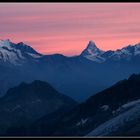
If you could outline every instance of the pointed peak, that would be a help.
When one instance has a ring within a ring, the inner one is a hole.
[[[97,48],[96,44],[92,41],[89,41],[88,46],[87,44],[86,50],[85,48],[81,54],[82,56],[93,55],[91,56],[97,55],[103,52],[105,51],[103,51],[98,48]]]
[[[94,48],[97,48],[96,44],[92,41],[89,41],[88,46],[87,44],[87,48],[92,48],[90,49]]]
[[[95,46],[95,41],[94,43],[91,39],[89,42],[89,44],[94,44]]]
[[[36,54],[40,54],[30,46],[22,42],[17,43],[14,47],[14,48],[26,53]]]

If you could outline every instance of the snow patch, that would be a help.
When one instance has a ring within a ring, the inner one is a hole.
[[[131,106],[132,108],[129,109],[129,110],[122,113],[116,117],[102,124],[88,134],[87,136],[106,136],[113,132],[117,131],[118,129],[131,121],[135,120],[139,118],[140,118],[140,100],[135,100],[137,101],[133,101],[122,106],[126,108],[127,106],[127,108]]]
[[[41,55],[29,53],[26,53],[29,55],[33,57],[34,58],[40,58],[41,56]]]
[[[10,41],[11,40],[6,39],[8,40],[0,40],[0,47],[4,47],[4,46],[8,48],[11,48]]]
[[[100,109],[104,109],[102,110],[106,111],[110,108],[109,107],[108,105],[104,105],[100,107],[102,108]]]
[[[138,104],[140,104],[140,99],[134,101],[132,101],[128,103],[123,105],[122,108],[127,108],[132,107]]]
[[[77,126],[84,125],[88,120],[88,118],[84,119],[83,118],[75,125]]]

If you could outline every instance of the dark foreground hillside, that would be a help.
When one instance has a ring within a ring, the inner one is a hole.
[[[28,84],[26,83],[21,83],[19,86],[9,89],[7,93],[4,97],[0,99],[0,135],[4,135],[10,129],[14,127],[15,128],[25,127],[27,128],[28,126],[44,116],[46,116],[58,111],[58,110],[63,113],[64,112],[72,108],[77,104],[75,101],[68,97],[58,92],[52,87],[48,84],[48,83],[37,80],[33,82]]]
[[[24,127],[11,129],[8,131],[6,135],[17,135],[40,136],[89,136],[87,137],[94,136],[139,136],[140,132],[139,126],[140,120],[140,112],[139,114],[140,106],[140,75],[135,75],[135,74],[126,79],[121,81],[117,83],[111,87],[91,97],[85,102],[77,106],[73,109],[65,113],[57,112],[48,116],[45,116],[29,126],[28,129]],[[21,133],[24,131],[26,133]]]

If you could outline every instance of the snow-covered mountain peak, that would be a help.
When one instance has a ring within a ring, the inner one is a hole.
[[[82,56],[86,56],[90,55],[94,56],[99,54],[103,52],[103,51],[98,48],[97,47],[95,43],[91,41],[90,40],[86,48],[86,50],[85,48],[81,54]]]
[[[93,41],[89,41],[87,48],[88,49],[97,49],[97,46],[96,45]]]
[[[98,48],[97,48],[96,44],[92,41],[89,41],[89,42],[86,48],[82,53],[83,56],[91,55],[94,56],[99,54],[103,52],[103,51]]]
[[[0,62],[4,62],[5,64],[5,62],[10,63],[15,65],[19,65],[26,62],[30,62],[28,61],[32,59],[33,60],[35,60],[37,58],[41,57],[42,55],[37,52],[31,47],[27,45],[22,42],[18,43],[17,44],[12,42],[8,39],[6,40],[0,40]]]
[[[21,51],[25,53],[26,53],[36,54],[41,55],[31,47],[30,46],[25,44],[26,43],[20,42],[18,43],[14,46],[12,46],[16,49]]]
[[[98,48],[97,47],[96,45],[93,41],[89,41],[88,46],[87,44],[86,50],[85,48],[81,54],[81,56],[86,57],[88,59],[89,59],[93,61],[101,62],[104,60],[99,56],[105,52],[103,51]]]
[[[140,43],[133,45],[129,45],[121,49],[120,50],[120,51],[125,52],[128,54],[130,55],[128,56],[133,56],[140,55]]]
[[[8,39],[4,40],[0,40],[0,48],[3,47],[11,48],[11,41]]]
[[[114,51],[108,50],[110,51],[103,51],[98,48],[97,47],[94,42],[90,41],[89,42],[89,43],[87,47],[81,54],[81,56],[85,57],[86,58],[95,62],[101,63],[102,62],[109,60],[117,61],[121,60],[125,60],[127,61],[131,60],[131,58],[136,56],[140,56],[140,43],[133,45],[129,45],[120,49],[118,49]]]
[[[33,48],[28,45],[24,44],[26,43],[21,42],[17,43],[17,44],[12,42],[8,39],[4,40],[0,40],[0,48],[2,49],[6,49],[7,47],[8,50],[21,51],[21,53],[27,53],[40,54],[33,49]]]

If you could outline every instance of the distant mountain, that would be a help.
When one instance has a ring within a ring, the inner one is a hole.
[[[6,63],[16,65],[20,65],[26,62],[27,61],[29,61],[29,59],[38,58],[42,56],[41,54],[37,53],[34,49],[27,45],[21,42],[16,44],[11,42],[10,40],[0,40],[0,63]]]
[[[66,110],[68,110],[72,108],[77,104],[75,101],[68,97],[58,92],[52,87],[48,84],[48,83],[37,80],[31,83],[27,84],[28,83],[21,83],[19,86],[9,89],[7,93],[4,97],[0,98],[0,127],[0,135],[3,135],[9,128],[14,127],[18,127],[20,128],[22,126],[26,127],[41,118],[41,117],[49,115],[59,110],[63,113]]]
[[[138,57],[136,56],[140,57],[140,43],[137,44],[133,46],[132,45],[128,45],[128,46],[121,49],[117,49],[116,51],[108,50],[110,51],[103,51],[98,48],[97,47],[92,41],[90,41],[87,47],[81,54],[81,56],[82,56],[88,59],[98,63],[103,63],[103,62],[112,60],[113,61],[127,60],[128,61],[134,58],[134,57]]]
[[[96,46],[94,42],[90,41],[87,46],[80,55],[71,57],[67,57],[61,54],[45,55],[41,54],[37,52],[31,47],[21,42],[16,44],[11,42],[10,40],[1,40],[0,43],[0,96],[4,96],[7,91],[10,88],[17,85],[22,82],[31,82],[38,79],[39,80],[47,81],[49,83],[56,89],[60,92],[71,97],[76,100],[80,102],[85,100],[92,95],[112,85],[116,82],[122,79],[127,78],[133,73],[140,73],[140,57],[139,52],[140,44],[133,45],[135,46],[130,45],[119,50],[113,51],[103,51]]]
[[[89,42],[89,43],[87,47],[81,54],[81,56],[82,56],[88,59],[96,62],[100,62],[104,61],[104,58],[100,56],[105,53],[103,52],[105,51],[103,51],[98,48],[97,47],[94,42],[90,41]]]

